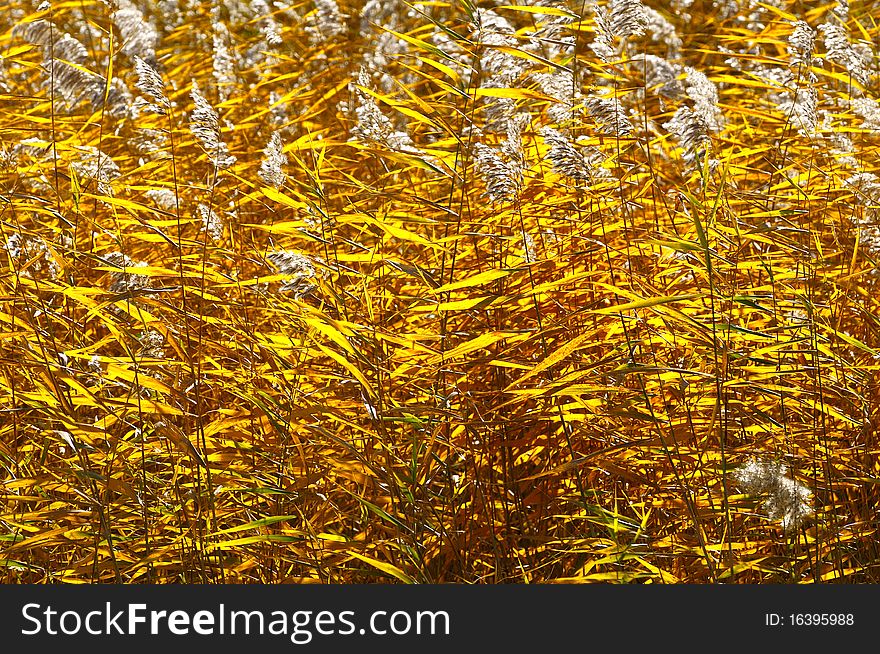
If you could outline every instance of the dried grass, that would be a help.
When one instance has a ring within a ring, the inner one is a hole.
[[[880,254],[876,26],[869,1],[824,8],[799,2],[670,1],[536,4],[491,9],[463,3],[192,3],[65,3],[39,11],[15,1],[0,16],[0,228],[0,580],[8,582],[739,582],[880,582],[878,543],[878,258]],[[775,486],[742,488],[757,469],[787,472]]]

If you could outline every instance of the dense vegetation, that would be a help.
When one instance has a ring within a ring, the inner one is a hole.
[[[878,538],[878,265],[880,254],[880,74],[873,2],[811,4],[781,0],[633,0],[501,3],[314,0],[295,1],[83,0],[28,5],[14,0],[0,12],[0,571],[5,582],[880,582]]]

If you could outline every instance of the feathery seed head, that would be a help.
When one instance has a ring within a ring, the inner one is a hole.
[[[205,232],[212,241],[217,242],[221,239],[223,235],[224,225],[223,220],[219,217],[215,211],[205,204],[199,203],[196,208],[201,222],[201,230]]]
[[[84,64],[90,59],[88,51],[84,45],[70,34],[64,33],[54,41],[51,45],[52,54],[55,58],[79,64]]]
[[[516,31],[511,23],[505,18],[490,9],[481,9],[475,10],[471,27],[471,35],[485,45],[510,45],[516,42],[514,35]]]
[[[60,270],[46,243],[42,238],[29,236],[16,232],[8,237],[5,245],[5,249],[15,266],[16,273],[21,276],[31,278],[44,276],[49,279],[57,279]]]
[[[609,175],[608,171],[599,166],[605,157],[597,149],[593,148],[582,151],[573,144],[565,135],[550,127],[545,127],[541,131],[544,142],[549,148],[546,157],[557,173],[577,181],[590,182],[595,178]]]
[[[797,88],[793,96],[786,99],[779,103],[778,107],[780,111],[784,113],[798,129],[801,134],[806,136],[815,135],[817,130],[817,115],[818,93],[815,86]]]
[[[522,136],[523,129],[531,122],[531,116],[527,113],[521,112],[507,119],[506,139],[501,144],[501,151],[511,163],[520,169],[524,169],[526,165],[526,160],[525,153],[523,149]]]
[[[329,41],[345,32],[346,28],[343,17],[335,0],[314,0],[315,11],[307,17],[307,23],[305,30],[313,45],[318,45]]]
[[[520,44],[516,37],[514,28],[507,20],[491,10],[479,9],[474,15],[472,38],[484,46],[480,60],[480,67],[483,73],[482,87],[487,88],[492,87],[507,88],[513,85],[526,66],[525,61],[501,49],[503,47],[516,47]]]
[[[152,66],[155,65],[156,59],[155,49],[159,39],[158,32],[152,24],[145,20],[143,13],[130,0],[113,0],[118,9],[111,13],[111,19],[121,34],[122,40],[122,52],[131,58],[138,56]]]
[[[812,65],[812,54],[814,50],[816,33],[805,21],[798,20],[793,22],[794,29],[788,40],[788,52],[791,57],[790,62],[790,66],[801,66],[808,67]]]
[[[131,138],[127,139],[130,146],[136,150],[139,154],[148,156],[153,161],[170,158],[171,154],[166,149],[169,142],[169,137],[167,132],[151,128],[139,127]],[[155,105],[150,104],[150,106],[155,107]]]
[[[212,58],[213,75],[215,79],[220,102],[225,102],[233,91],[237,88],[239,81],[236,71],[235,60],[227,45],[232,40],[228,30],[222,21],[214,24]]]
[[[258,175],[261,180],[268,185],[278,189],[283,185],[286,177],[282,169],[287,162],[287,158],[283,151],[283,146],[279,132],[275,131],[271,136],[265,150]]]
[[[533,263],[537,261],[536,248],[534,238],[528,232],[524,231],[522,233],[523,259],[525,263]]]
[[[266,257],[278,271],[282,275],[290,276],[290,279],[285,280],[279,290],[292,292],[296,300],[316,289],[317,272],[311,259],[306,255],[290,250],[280,250],[269,253]]]
[[[602,98],[590,97],[584,103],[589,112],[600,125],[600,132],[618,137],[627,137],[633,133],[634,128],[617,98]]]
[[[703,73],[691,67],[685,67],[686,79],[686,93],[693,102],[693,110],[707,126],[710,131],[717,132],[722,128],[723,118],[718,106],[718,94],[716,85]]]
[[[164,189],[151,189],[145,192],[146,197],[159,207],[168,211],[172,211],[176,209],[177,205],[177,197],[175,193],[172,189],[162,188]]]
[[[575,38],[571,33],[570,25],[576,20],[576,16],[568,13],[564,5],[556,3],[552,8],[566,11],[566,15],[552,15],[541,21],[538,27],[530,36],[530,44],[540,45],[548,49],[553,50],[564,56],[572,53],[576,42]]]
[[[864,119],[859,128],[873,131],[880,134],[880,103],[873,99],[866,97],[852,99],[852,104],[853,112]]]
[[[664,58],[654,55],[648,54],[644,56],[646,73],[645,86],[654,93],[664,95],[668,97],[677,97],[684,93],[684,86],[678,78],[682,70],[680,66],[671,62]]]
[[[638,36],[644,34],[648,24],[648,16],[641,0],[610,0],[610,24],[612,32],[618,37]]]
[[[113,196],[112,182],[121,175],[119,168],[110,156],[91,146],[77,146],[80,153],[79,159],[71,164],[71,168],[82,178],[94,180],[97,184],[98,193],[108,196]]]
[[[611,20],[607,9],[597,4],[593,4],[592,8],[594,15],[594,37],[589,46],[602,62],[608,63],[616,58],[617,52],[613,46],[614,36],[614,32],[611,25]]]
[[[873,173],[862,171],[851,176],[845,180],[845,184],[852,189],[854,193],[861,203],[866,205],[875,204],[880,204],[880,179]]]
[[[664,123],[663,127],[676,136],[687,157],[691,157],[695,154],[706,149],[712,143],[709,135],[710,127],[701,115],[696,112],[690,107],[686,105],[681,107],[676,111],[671,120]]]
[[[814,512],[809,504],[812,494],[806,487],[787,477],[788,469],[782,462],[768,462],[752,459],[733,472],[734,480],[743,492],[750,495],[764,496],[763,507],[771,520],[779,520],[785,532],[789,532],[797,527]]]
[[[521,184],[521,171],[515,166],[504,161],[495,149],[477,142],[474,146],[474,159],[477,170],[486,181],[486,195],[494,202],[500,202],[510,200],[515,200],[518,195]]]
[[[152,101],[151,107],[155,107],[154,113],[164,114],[171,105],[166,95],[163,79],[154,67],[149,64],[136,54],[133,58],[135,63],[135,70],[138,76],[138,80],[135,85],[138,90]]]
[[[868,71],[869,63],[862,52],[854,48],[850,41],[846,28],[839,23],[824,23],[818,28],[823,34],[827,58],[843,67],[854,79],[863,84],[867,84],[870,76]]]
[[[382,145],[394,151],[415,154],[422,154],[414,145],[411,138],[406,132],[395,129],[390,119],[382,113],[373,97],[357,86],[352,84],[349,89],[356,96],[358,103],[354,110],[358,120],[357,124],[350,130],[351,140],[355,140]],[[359,72],[357,84],[365,89],[371,88],[371,81],[366,69],[362,67]]]
[[[219,169],[226,169],[236,162],[236,157],[230,154],[226,145],[221,138],[218,114],[201,93],[197,82],[193,79],[191,94],[195,107],[190,115],[190,129],[211,161]]]
[[[165,359],[165,351],[163,347],[165,340],[164,336],[158,331],[154,329],[147,329],[139,337],[140,348],[139,355],[146,358],[155,359]]]
[[[151,278],[146,275],[140,275],[122,270],[111,272],[111,282],[109,288],[110,292],[117,293],[147,288],[151,287]],[[108,264],[121,268],[133,268],[146,267],[150,264],[144,261],[135,261],[121,252],[111,252],[100,257]]]
[[[558,70],[552,73],[535,73],[530,76],[537,84],[542,93],[554,99],[556,102],[548,106],[546,111],[549,118],[559,125],[563,125],[573,120],[579,115],[575,108],[580,100],[581,95],[576,86],[573,74],[567,70]]]
[[[646,29],[651,35],[652,41],[665,43],[670,53],[676,53],[682,47],[682,42],[674,25],[664,16],[652,8],[646,7],[642,7],[646,18]]]
[[[96,108],[103,105],[106,82],[105,78],[87,69],[59,59],[45,59],[43,64],[46,74],[41,86],[60,95],[68,110],[72,109],[82,100],[87,100]]]
[[[267,44],[274,46],[280,45],[283,41],[280,31],[280,27],[273,17],[272,12],[265,0],[252,0],[250,7],[253,12],[258,18],[258,26]]]

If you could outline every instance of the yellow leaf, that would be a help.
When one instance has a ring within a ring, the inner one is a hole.
[[[666,296],[643,299],[595,310],[591,310],[590,313],[603,314],[611,314],[627,310],[634,309],[646,308],[678,301],[685,301],[699,297],[701,296],[697,294],[689,294],[687,295],[680,295]]]
[[[405,583],[414,585],[415,581],[401,570],[392,564],[385,562],[351,551],[347,553],[352,557],[365,562],[377,569],[396,578]]]
[[[347,339],[340,331],[331,325],[317,318],[308,316],[303,318],[304,322],[313,327],[322,333],[327,336],[341,347],[352,355],[356,355],[356,352]]]
[[[271,187],[263,187],[259,190],[268,198],[294,208],[301,209],[306,209],[307,205],[303,202],[295,200]]]
[[[509,275],[511,271],[505,270],[489,270],[478,274],[461,281],[449,283],[432,290],[435,293],[441,293],[485,284]]]
[[[377,395],[362,372],[352,363],[342,355],[327,347],[317,342],[316,346],[324,353],[336,361],[352,374],[353,377],[359,381],[364,389],[372,398],[376,398]]]
[[[428,363],[433,363],[443,360],[449,360],[487,347],[509,336],[509,334],[504,333],[490,332],[479,336],[456,347],[442,354],[436,356]]]
[[[156,424],[157,431],[160,435],[165,437],[183,453],[189,456],[199,465],[205,468],[208,467],[204,459],[184,432],[178,427],[172,423],[162,422]]]
[[[478,308],[485,308],[499,299],[499,296],[484,296],[482,297],[446,302],[442,302],[435,305],[415,307],[414,311],[425,312],[454,311],[463,311]]]
[[[377,221],[378,225],[389,234],[399,239],[416,243],[439,250],[443,250],[442,247],[412,232],[388,223],[382,223]]]
[[[460,82],[460,76],[457,71],[446,65],[425,57],[418,56],[417,59],[430,66],[435,68],[448,76],[456,82]]]
[[[589,334],[582,334],[569,341],[562,347],[553,352],[530,371],[512,383],[507,390],[521,384],[528,379],[533,377],[546,370],[567,357],[579,347],[589,338]]]
[[[518,88],[494,87],[484,88],[472,89],[471,94],[475,93],[477,97],[494,97],[514,99],[525,99],[558,102],[553,98],[538,92],[526,89]]]
[[[495,10],[502,9],[543,15],[547,15],[574,18],[578,18],[578,15],[561,8],[558,8],[546,6],[524,6],[502,5],[495,8]]]

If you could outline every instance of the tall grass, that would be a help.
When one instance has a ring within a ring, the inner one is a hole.
[[[297,2],[74,1],[32,6],[14,0],[0,15],[0,247],[0,580],[7,582],[529,582],[878,582],[878,416],[880,185],[877,25],[870,1],[817,5],[783,0],[634,0],[502,3],[308,0]]]

